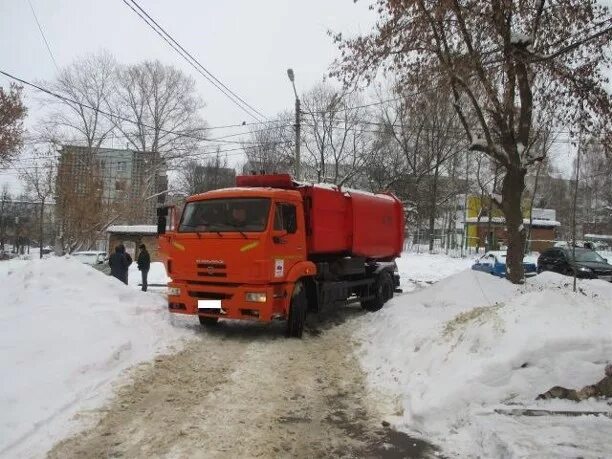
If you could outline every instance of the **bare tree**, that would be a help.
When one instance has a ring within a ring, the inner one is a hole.
[[[354,108],[361,105],[361,99],[358,94],[337,92],[330,84],[321,83],[302,97],[305,115],[302,129],[305,149],[308,153],[311,166],[316,172],[316,178],[318,182],[326,181],[339,185],[349,183],[360,174],[373,151],[372,137],[368,133],[366,127],[361,122],[365,114],[365,108]]]
[[[106,108],[106,102],[111,95],[113,88],[114,77],[117,64],[111,54],[104,52],[99,54],[91,55],[78,59],[68,66],[62,69],[55,80],[46,84],[49,89],[64,99],[50,98],[46,102],[55,108],[43,121],[41,128],[43,138],[61,146],[65,138],[72,139],[77,143],[88,147],[90,156],[112,135],[114,127],[109,118],[100,112]]]
[[[208,157],[205,161],[189,160],[182,165],[179,170],[179,186],[180,190],[188,195],[192,195],[212,190],[234,186],[235,182],[235,169],[228,167],[227,157],[223,157],[218,150],[215,155]]]
[[[177,68],[163,64],[159,61],[146,61],[136,64],[119,67],[116,71],[113,96],[107,100],[109,111],[113,114],[112,121],[118,133],[125,138],[129,147],[137,152],[138,162],[144,166],[138,175],[132,178],[132,187],[129,194],[131,209],[128,213],[141,221],[146,217],[155,201],[151,201],[151,196],[161,193],[159,181],[169,164],[180,165],[183,156],[198,150],[205,137],[206,126],[200,114],[204,105],[197,93],[195,81]]]
[[[428,204],[429,228],[429,250],[433,251],[435,222],[439,215],[438,207],[448,202],[456,194],[456,185],[454,181],[456,162],[452,160],[466,149],[465,141],[458,135],[459,123],[459,118],[453,110],[445,91],[434,93],[427,93],[417,106],[416,118],[423,119],[419,123],[423,130],[423,158],[422,162],[426,168],[424,172],[429,174],[427,178],[429,183],[428,192],[429,200]]]
[[[583,237],[584,233],[605,234],[612,234],[612,157],[606,156],[605,145],[596,138],[585,138],[582,144],[582,150],[580,168],[580,179],[577,198],[579,202],[576,218],[578,225],[583,230],[578,233]],[[573,168],[577,169],[578,165],[576,160]]]
[[[45,219],[45,206],[54,196],[56,179],[55,174],[55,164],[50,160],[41,164],[37,164],[30,168],[24,168],[21,173],[21,177],[26,187],[26,192],[29,197],[34,200],[39,207],[39,213],[38,217],[39,229],[38,240],[39,238],[40,259],[43,256]]]
[[[377,0],[375,8],[381,16],[372,35],[344,41],[341,35],[335,37],[342,51],[342,57],[337,63],[334,74],[343,76],[347,85],[362,77],[371,82],[379,67],[402,74],[405,82],[421,81],[421,90],[426,91],[443,83],[451,87],[456,110],[472,150],[484,152],[503,168],[500,205],[505,215],[509,241],[507,261],[507,278],[515,283],[523,282],[524,276],[522,261],[524,238],[521,204],[527,170],[543,158],[531,150],[534,107],[545,106],[562,98],[564,121],[579,121],[581,128],[591,130],[604,129],[609,132],[611,113],[610,97],[605,88],[606,77],[603,70],[611,60],[606,48],[612,36],[608,21],[601,19],[608,17],[608,10],[592,1],[578,2],[555,2],[548,6],[546,0],[477,2],[469,0],[438,1],[430,0]],[[476,117],[477,123],[468,123],[469,115]]]
[[[286,111],[278,115],[277,118],[268,125],[252,129],[246,141],[241,144],[247,158],[247,163],[244,165],[243,172],[247,174],[253,172],[259,173],[262,171],[269,173],[290,173],[294,170],[295,156],[295,152],[294,135],[290,127],[292,126],[292,115]]]
[[[145,61],[141,63],[118,68],[115,75],[113,96],[106,99],[113,116],[113,124],[134,150],[142,152],[154,152],[167,159],[176,158],[187,152],[195,151],[204,138],[206,127],[200,113],[204,105],[197,93],[194,79],[184,74],[181,70],[157,61]]]
[[[58,228],[59,245],[63,251],[71,252],[80,248],[90,248],[103,230],[119,216],[121,203],[114,205],[103,201],[104,179],[100,161],[89,161],[86,156],[73,151],[63,152],[57,166],[56,183],[56,217]],[[81,171],[87,170],[86,177]]]
[[[9,88],[8,93],[0,86],[0,165],[4,165],[12,159],[17,153],[21,147],[23,142],[23,121],[27,112],[22,100],[22,88],[12,83]]]
[[[110,209],[102,205],[103,171],[97,154],[104,143],[113,136],[114,126],[109,117],[104,114],[108,100],[113,90],[114,75],[117,65],[111,54],[104,52],[79,58],[61,70],[55,80],[45,85],[63,98],[50,98],[47,102],[53,109],[43,120],[40,129],[43,138],[56,146],[68,144],[81,146],[70,152],[63,152],[57,168],[56,207],[59,235],[63,241],[62,248],[71,251],[78,247],[91,245],[99,228],[100,222],[107,219]]]
[[[405,88],[395,84],[391,92],[392,96],[378,92],[378,98],[380,102],[379,123],[373,123],[380,127],[375,132],[374,152],[367,169],[370,180],[383,185],[382,189],[390,189],[403,199],[410,202],[415,210],[416,224],[419,234],[423,219],[427,219],[430,250],[433,250],[436,223],[441,214],[439,207],[447,204],[457,192],[457,184],[455,178],[456,161],[451,161],[466,149],[465,141],[459,132],[460,126],[458,118],[449,99],[449,92],[425,93],[415,99],[405,97]]]

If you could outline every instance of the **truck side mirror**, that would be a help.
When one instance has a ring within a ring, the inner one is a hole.
[[[157,233],[158,235],[162,235],[166,233],[166,216],[159,215],[158,218],[157,229]]]

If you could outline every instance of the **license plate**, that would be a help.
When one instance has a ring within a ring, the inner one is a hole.
[[[598,276],[598,278],[605,281],[612,282],[612,275],[607,275],[603,276]]]
[[[221,310],[221,300],[198,300],[198,309],[217,309]]]

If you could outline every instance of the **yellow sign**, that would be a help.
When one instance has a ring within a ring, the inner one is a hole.
[[[240,250],[241,252],[245,252],[250,250],[258,246],[259,245],[259,241],[254,241],[241,247]]]

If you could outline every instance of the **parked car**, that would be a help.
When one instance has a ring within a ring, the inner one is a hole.
[[[81,251],[77,252],[73,252],[71,255],[83,263],[90,265],[96,265],[104,263],[107,258],[106,252],[102,251]]]
[[[547,271],[553,271],[561,274],[573,276],[576,272],[576,276],[582,278],[597,278],[612,282],[612,265],[603,257],[593,250],[580,247],[570,248],[572,247],[554,247],[542,253],[538,259],[538,272]],[[575,250],[575,256],[572,255]]]
[[[488,251],[473,264],[471,269],[484,272],[501,277],[506,277],[506,251]],[[537,273],[536,263],[527,257],[523,262],[525,276],[531,276]]]

